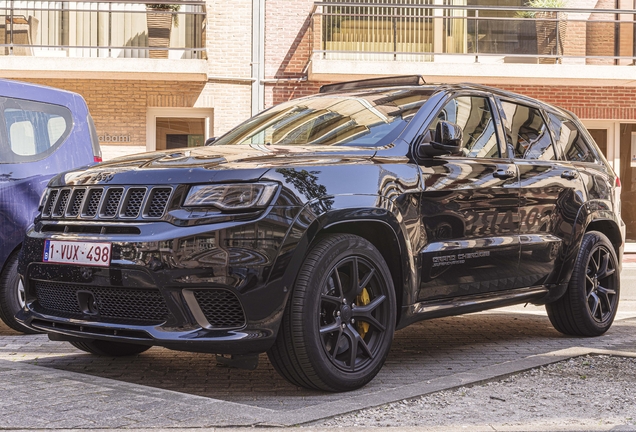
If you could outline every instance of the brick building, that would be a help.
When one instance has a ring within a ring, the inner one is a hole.
[[[173,21],[167,58],[157,58],[147,47],[152,38],[146,2],[106,1],[76,2],[0,1],[0,13],[8,17],[0,35],[4,35],[4,52],[0,52],[0,76],[50,85],[82,93],[91,109],[106,158],[142,151],[200,144],[209,136],[218,136],[259,110],[294,97],[315,93],[323,83],[387,75],[422,74],[430,82],[474,82],[498,86],[545,100],[575,112],[586,124],[623,181],[624,213],[629,235],[636,238],[636,154],[636,133],[635,4],[634,0],[572,0],[560,11],[522,9],[528,0],[336,0],[329,3],[306,0],[174,0],[170,5],[179,4],[179,26]]]

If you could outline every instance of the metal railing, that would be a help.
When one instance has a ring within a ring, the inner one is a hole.
[[[14,1],[0,1],[0,55],[55,57],[171,58],[178,59],[199,59],[205,57],[205,1],[184,0],[160,1],[118,1],[112,0],[90,1]]]
[[[345,2],[333,1],[315,2],[312,13],[313,53],[325,59],[395,61],[427,61],[527,63],[617,64],[636,64],[636,10],[606,9],[546,8],[476,6],[461,5],[462,0],[434,0],[350,0]]]

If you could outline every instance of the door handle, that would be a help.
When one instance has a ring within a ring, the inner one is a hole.
[[[493,174],[494,177],[501,179],[507,179],[511,178],[516,177],[516,173],[514,170],[508,169],[497,169]]]
[[[570,180],[573,180],[579,177],[579,175],[577,171],[563,171],[561,175],[562,178]]]

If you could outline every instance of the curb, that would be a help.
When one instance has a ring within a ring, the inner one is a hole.
[[[636,353],[623,351],[598,349],[579,347],[575,347],[542,354],[530,356],[523,359],[502,363],[444,377],[412,384],[386,391],[358,396],[287,412],[278,412],[268,421],[259,424],[259,426],[295,426],[311,424],[318,421],[364,409],[371,408],[399,401],[418,397],[445,390],[451,390],[461,387],[479,385],[490,381],[499,380],[511,375],[577,357],[588,355],[609,355],[636,358]]]

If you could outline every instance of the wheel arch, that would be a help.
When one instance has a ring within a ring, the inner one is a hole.
[[[621,232],[619,227],[616,222],[610,219],[596,219],[589,222],[585,228],[585,232],[594,231],[598,231],[604,234],[610,241],[614,247],[617,257],[620,257],[621,246],[623,246],[623,241]]]
[[[614,247],[620,266],[622,260],[623,240],[622,235],[616,215],[609,209],[604,206],[602,202],[590,201],[582,205],[578,213],[569,245],[566,252],[559,280],[560,289],[554,293],[552,297],[557,298],[564,294],[568,283],[572,275],[575,260],[582,243],[585,234],[590,231],[598,231],[607,236]]]
[[[365,239],[374,245],[378,250],[384,259],[391,273],[396,299],[396,320],[398,324],[401,318],[402,304],[404,297],[404,271],[401,258],[403,251],[403,247],[400,243],[398,235],[390,225],[384,221],[370,219],[372,220],[364,220],[344,221],[336,222],[325,227],[318,234],[327,234],[344,233],[356,235]]]
[[[10,257],[15,254],[19,252],[22,246],[22,243],[20,242],[10,251],[7,254],[0,268],[0,276],[5,271],[7,263],[8,263]]]
[[[412,244],[406,229],[404,216],[390,200],[377,196],[359,196],[358,205],[366,202],[367,206],[350,207],[339,205],[337,197],[328,206],[321,202],[315,202],[306,206],[299,214],[284,241],[269,280],[281,277],[280,283],[289,298],[298,273],[307,254],[319,235],[331,233],[348,233],[357,235],[369,241],[379,250],[388,266],[392,276],[396,297],[396,312],[398,328],[403,317],[402,305],[411,301],[415,294],[414,288],[417,276],[415,258],[412,252]],[[341,198],[348,201],[349,196]]]

